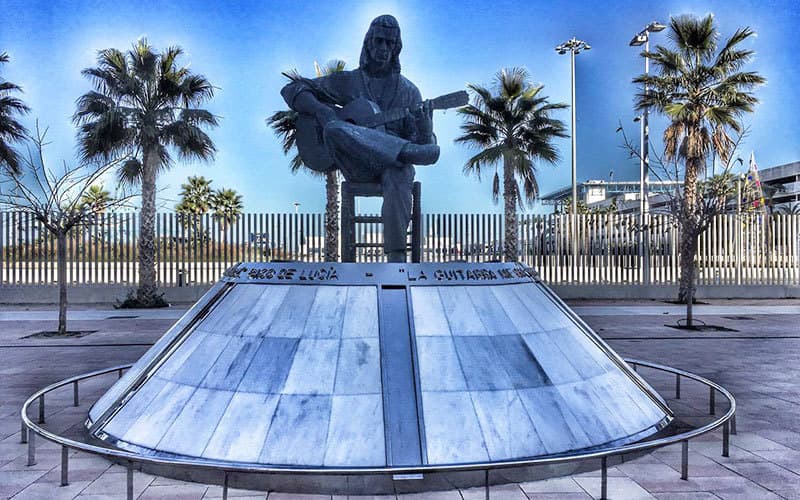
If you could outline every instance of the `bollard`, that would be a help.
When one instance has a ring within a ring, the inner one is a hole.
[[[35,438],[36,434],[33,432],[29,432],[28,437],[28,459],[27,466],[31,466],[36,465],[35,450]]]
[[[39,407],[39,412],[38,423],[40,424],[44,424],[45,422],[45,398],[43,393],[42,395],[40,395],[38,399]]]
[[[715,415],[715,398],[716,391],[714,387],[710,387],[709,402],[709,414],[711,415]]]
[[[729,452],[730,430],[730,426],[728,420],[723,425],[723,430],[722,453],[722,457],[729,457]]]
[[[688,480],[688,445],[689,443],[687,439],[682,442],[681,467],[681,480]]]
[[[73,406],[78,407],[79,405],[79,394],[78,381],[76,380],[73,384]]]
[[[680,374],[676,374],[675,395],[675,399],[680,399],[681,397],[681,376]]]
[[[66,446],[62,446],[61,455],[61,486],[69,486],[68,475],[68,449]]]
[[[603,456],[601,460],[601,497],[600,495],[601,500],[606,500],[608,497],[608,482],[607,461],[607,457]]]

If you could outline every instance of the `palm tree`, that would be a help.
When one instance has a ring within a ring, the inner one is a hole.
[[[141,306],[151,306],[161,302],[156,293],[155,248],[156,182],[157,174],[173,164],[171,151],[176,151],[181,159],[212,160],[216,150],[212,141],[203,129],[218,125],[217,118],[208,111],[196,107],[213,97],[214,88],[205,77],[191,73],[187,67],[178,65],[177,60],[183,51],[180,47],[169,47],[162,53],[155,51],[145,39],[140,39],[126,54],[114,48],[100,50],[96,67],[84,69],[81,73],[91,80],[95,88],[78,99],[74,121],[80,125],[78,136],[82,157],[86,160],[111,156],[121,151],[131,152],[135,158],[125,163],[118,175],[123,182],[141,185],[142,196],[139,247],[139,285],[135,297]]]
[[[87,210],[94,214],[99,214],[104,213],[105,209],[113,200],[113,199],[108,191],[104,190],[103,185],[93,184],[86,190],[80,200],[79,207],[83,210]]]
[[[219,189],[212,194],[210,200],[210,205],[213,212],[213,217],[219,222],[222,232],[231,224],[237,221],[243,210],[242,196],[232,189]]]
[[[464,174],[473,174],[480,178],[485,168],[494,166],[494,172],[492,193],[494,202],[498,201],[500,193],[500,177],[498,166],[502,163],[505,232],[504,257],[505,261],[516,261],[518,244],[517,223],[517,208],[524,208],[519,182],[522,181],[525,200],[531,204],[539,194],[536,175],[537,162],[554,163],[560,158],[552,140],[558,137],[567,137],[564,123],[550,116],[553,111],[567,108],[566,104],[548,102],[548,97],[541,95],[544,86],[531,84],[526,70],[522,68],[505,68],[496,74],[494,82],[496,96],[487,88],[473,84],[467,85],[473,95],[472,103],[457,110],[466,122],[460,127],[464,133],[455,141],[481,150],[465,163]]]
[[[186,183],[182,184],[180,193],[181,199],[175,208],[176,212],[179,216],[179,222],[187,231],[192,239],[196,238],[201,231],[201,221],[200,216],[208,212],[211,202],[212,193],[210,185],[213,182],[202,176],[189,176]]]
[[[242,212],[243,207],[242,198],[235,190],[229,189],[221,189],[214,192],[211,197],[211,207],[213,211],[212,217],[217,221],[219,231],[223,245],[223,254],[226,261],[228,257],[227,238],[227,230],[229,226],[237,221]]]
[[[326,195],[325,228],[326,239],[325,244],[325,261],[332,262],[339,261],[339,174],[337,170],[322,173],[305,167],[299,155],[296,151],[290,162],[290,169],[293,174],[303,170],[314,176],[325,178]],[[282,137],[282,148],[286,155],[295,148],[295,121],[298,113],[291,110],[277,111],[267,121],[277,136]],[[316,61],[314,64],[317,77],[328,75],[337,72],[344,71],[346,64],[343,60],[331,60],[322,68]],[[301,78],[298,72],[294,70],[286,74],[291,80]]]
[[[699,234],[704,230],[698,208],[702,201],[702,194],[698,186],[698,179],[710,154],[714,152],[723,163],[728,163],[735,144],[730,132],[744,133],[740,120],[743,114],[751,112],[758,101],[752,93],[754,87],[766,81],[756,72],[739,71],[753,56],[753,50],[741,48],[740,44],[755,34],[749,27],[739,28],[719,49],[718,44],[719,34],[711,14],[701,19],[687,14],[671,18],[669,37],[673,47],[657,46],[653,52],[643,52],[642,56],[650,58],[656,70],[655,74],[637,76],[633,82],[650,87],[637,95],[637,109],[651,108],[666,116],[671,122],[664,131],[665,161],[684,162],[684,180],[683,191],[676,206],[681,232],[680,252],[682,256],[679,300],[690,303],[693,298],[695,265],[694,260]]]
[[[777,213],[785,215],[800,215],[800,202],[795,202],[788,204],[779,206],[777,209]]]
[[[27,131],[24,126],[20,124],[14,116],[26,114],[30,109],[19,99],[12,96],[16,92],[21,92],[21,87],[0,78],[0,166],[5,165],[13,172],[19,172],[19,160],[17,154],[11,147],[11,143],[20,141],[25,138]],[[0,56],[0,63],[6,63],[10,60],[8,54],[3,52]]]

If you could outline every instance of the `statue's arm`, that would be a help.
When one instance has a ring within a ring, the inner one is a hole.
[[[310,86],[302,81],[293,81],[285,86],[281,91],[282,96],[291,109],[300,113],[311,115],[315,116],[320,124],[324,125],[333,120],[338,118],[331,107],[323,103],[318,99]]]
[[[421,144],[436,144],[437,140],[433,130],[432,109],[430,103],[426,102],[422,107],[422,109],[416,112],[413,117],[415,122],[416,134],[416,143]],[[419,90],[415,88],[415,101],[419,103],[422,99]]]

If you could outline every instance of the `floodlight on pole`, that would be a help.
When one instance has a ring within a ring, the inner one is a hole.
[[[571,233],[573,262],[572,270],[572,278],[575,279],[575,268],[577,264],[578,253],[577,222],[577,187],[576,164],[576,151],[577,147],[576,136],[576,108],[575,85],[575,56],[583,50],[591,50],[591,46],[587,42],[573,38],[557,46],[555,49],[559,55],[565,55],[568,51],[571,56],[571,109],[572,113],[571,130],[571,135],[572,153],[571,157],[572,197],[571,203],[572,235]]]
[[[641,139],[640,160],[640,215],[643,235],[648,223],[649,209],[649,125],[648,120],[649,112],[646,106],[642,111],[640,141]],[[663,31],[666,26],[653,20],[632,38],[629,46],[644,46],[645,76],[649,75],[649,43],[650,33]],[[643,262],[647,263],[643,267],[643,283],[648,284],[650,279],[649,254],[649,239],[643,237],[642,246]],[[644,95],[648,95],[648,87],[646,81],[643,90]]]

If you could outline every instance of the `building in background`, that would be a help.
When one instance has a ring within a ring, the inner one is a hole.
[[[800,161],[796,161],[789,163],[764,169],[758,171],[761,182],[765,187],[771,188],[771,199],[766,202],[771,205],[772,211],[783,208],[788,209],[795,205],[800,203]]]
[[[615,204],[617,213],[638,213],[640,182],[636,181],[619,181],[589,180],[578,184],[578,202],[584,204],[588,210],[605,210]],[[757,174],[763,189],[763,197],[768,209],[772,211],[791,207],[796,204],[800,204],[800,160],[782,165],[757,170]],[[649,183],[649,205],[652,212],[667,212],[670,198],[669,193],[682,185],[682,181],[651,181]],[[542,204],[552,206],[554,212],[561,213],[565,212],[571,196],[571,186],[568,185],[541,197]],[[747,195],[748,191],[746,184],[743,188],[743,203],[747,203]],[[745,183],[750,182],[745,178],[749,174],[742,174]]]
[[[639,212],[639,190],[640,183],[636,181],[619,181],[589,180],[578,184],[578,202],[584,204],[590,210],[604,210],[616,203],[616,211],[620,213]],[[651,210],[656,211],[668,202],[667,194],[683,183],[676,181],[649,181],[649,185]],[[565,208],[569,203],[571,195],[571,186],[566,186],[541,197],[541,202],[545,205],[552,205],[554,212],[565,212]]]

